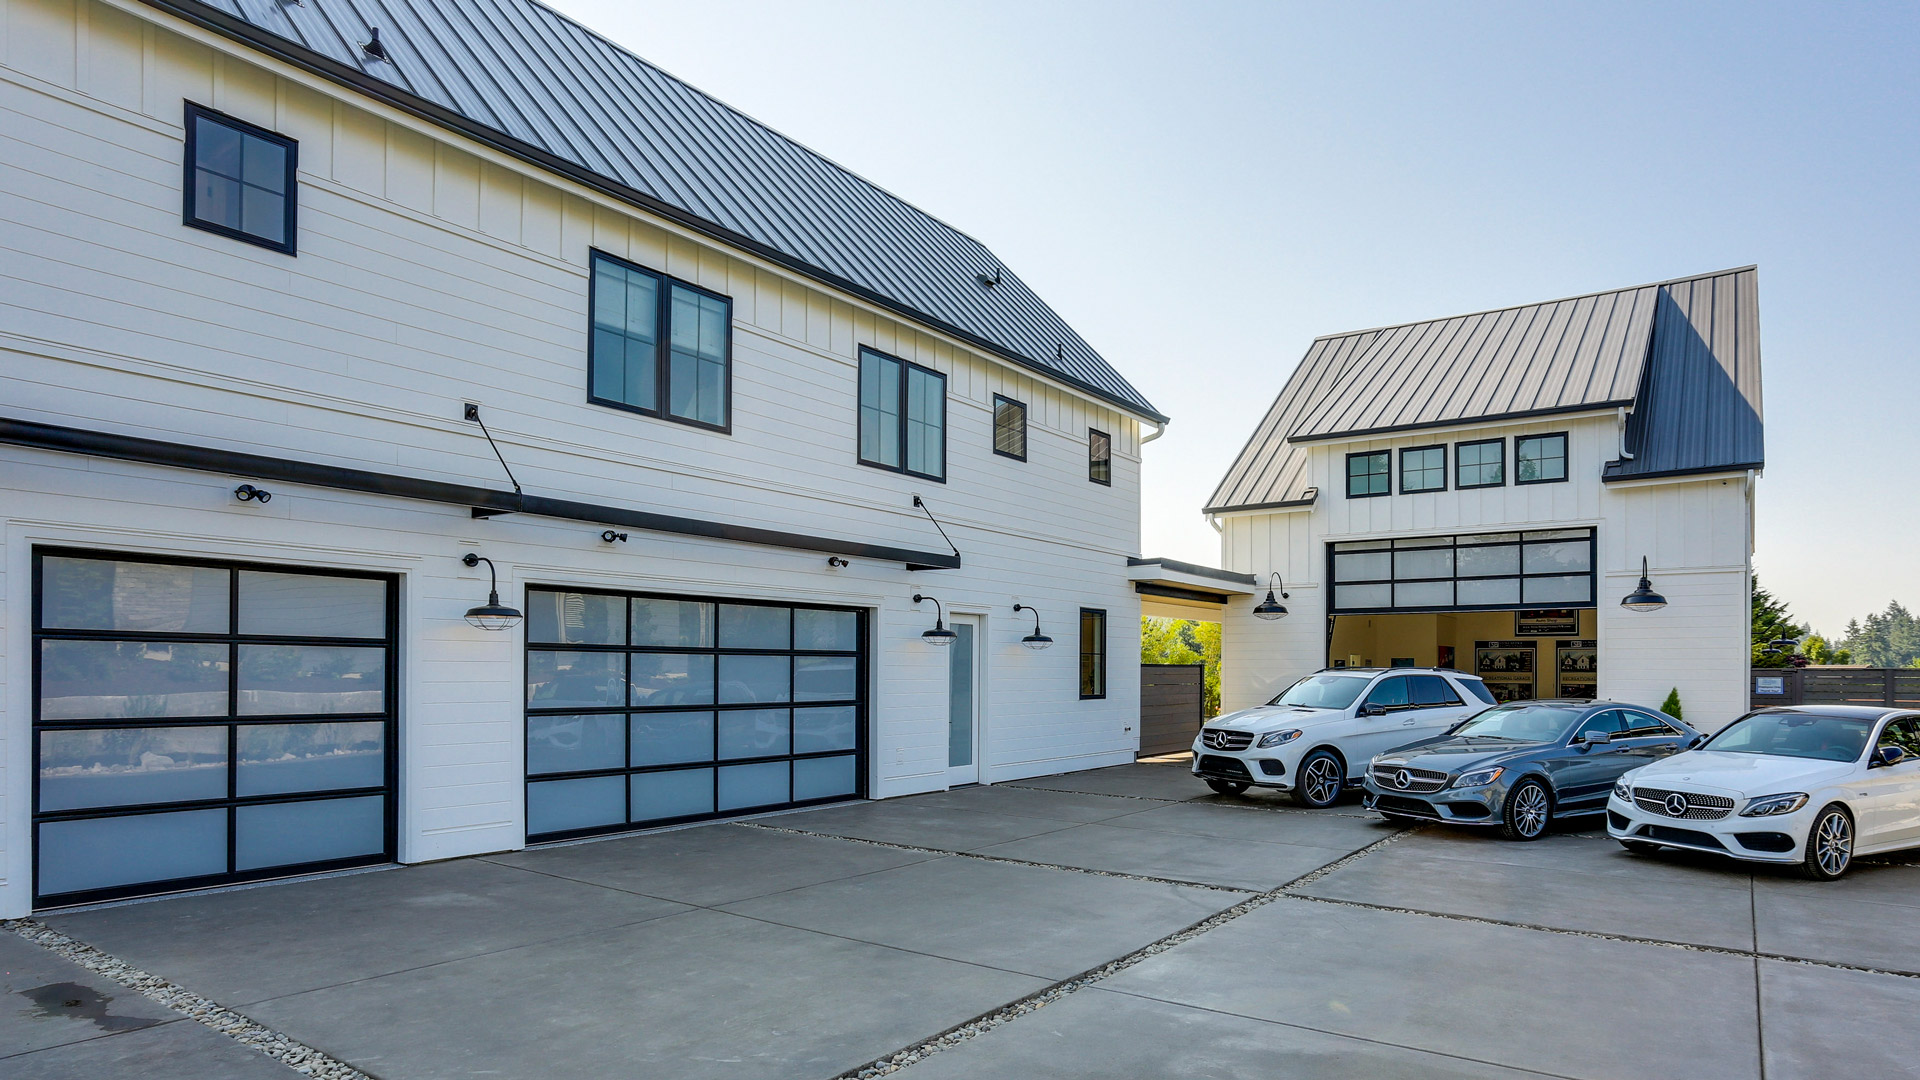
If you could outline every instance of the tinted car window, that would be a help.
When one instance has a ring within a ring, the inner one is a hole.
[[[1581,722],[1575,734],[1575,738],[1580,738],[1589,734],[1602,732],[1612,735],[1620,735],[1629,728],[1620,710],[1604,710],[1593,714]]]
[[[1367,684],[1367,678],[1363,676],[1313,675],[1301,679],[1267,704],[1333,709],[1344,709],[1351,705]]]
[[[1477,679],[1463,680],[1463,684],[1471,694],[1485,704],[1491,705],[1496,703],[1496,699],[1483,682]]]
[[[1390,710],[1408,707],[1410,703],[1407,677],[1393,677],[1382,680],[1370,691],[1365,700],[1365,704],[1379,704]]]
[[[1437,675],[1416,675],[1408,677],[1411,687],[1411,698],[1414,705],[1423,707],[1459,705],[1463,702],[1447,680]]]
[[[1632,737],[1648,737],[1677,736],[1682,733],[1668,722],[1648,713],[1631,710],[1622,710],[1621,714],[1626,722],[1626,733]]]
[[[1753,713],[1735,722],[1714,735],[1701,749],[1711,751],[1761,754],[1853,762],[1861,756],[1872,726],[1868,720],[1799,712]]]
[[[1908,717],[1890,722],[1883,731],[1879,741],[1880,746],[1898,746],[1903,750],[1908,758],[1920,758],[1920,718]]]
[[[1548,741],[1560,738],[1580,714],[1580,709],[1528,704],[1513,704],[1488,710],[1453,731],[1456,736],[1496,737],[1526,741]]]

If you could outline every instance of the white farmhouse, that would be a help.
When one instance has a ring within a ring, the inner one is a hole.
[[[1130,761],[1137,743],[1139,602],[1124,569],[1138,542],[1140,446],[1166,419],[980,243],[530,0],[0,0],[0,781],[0,917],[41,907],[376,863],[440,859],[563,838],[859,796],[882,797]]]
[[[1325,666],[1439,665],[1476,672],[1500,698],[1599,697],[1657,707],[1677,688],[1688,721],[1710,731],[1746,710],[1754,484],[1764,463],[1756,272],[1750,267],[1590,295],[1316,339],[1205,509],[1222,536],[1222,567],[1254,577],[1255,585],[1210,586],[1224,601],[1222,707],[1230,710],[1264,702],[1303,674]],[[1642,612],[1621,605],[1641,581],[1643,566],[1666,607]],[[1270,587],[1289,614],[1270,620],[1251,617]]]

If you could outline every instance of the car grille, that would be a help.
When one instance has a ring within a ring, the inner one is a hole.
[[[1253,733],[1210,728],[1203,728],[1201,735],[1203,745],[1211,749],[1226,751],[1237,751],[1247,749],[1253,742]]]
[[[1635,786],[1634,801],[1641,810],[1666,817],[1693,820],[1716,820],[1726,818],[1733,810],[1734,800],[1722,796]]]
[[[1375,764],[1371,771],[1375,783],[1383,789],[1416,793],[1434,793],[1445,787],[1448,781],[1448,773],[1388,764]]]
[[[1240,760],[1212,755],[1202,755],[1197,764],[1197,770],[1200,775],[1246,782],[1254,780]]]

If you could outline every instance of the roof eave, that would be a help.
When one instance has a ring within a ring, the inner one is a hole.
[[[451,131],[508,155],[661,217],[875,305],[1021,367],[1103,401],[1128,414],[1159,424],[1170,423],[1170,417],[1046,366],[960,328],[729,229],[465,117],[410,92],[232,16],[198,0],[140,0],[144,4]]]
[[[1609,462],[1603,473],[1603,483],[1621,483],[1644,480],[1722,475],[1733,475],[1764,470],[1764,460],[1744,463],[1720,464],[1657,471],[1639,472],[1615,471],[1620,462]]]
[[[1292,435],[1286,440],[1291,444],[1317,443],[1374,438],[1407,432],[1445,428],[1458,428],[1542,418],[1605,413],[1634,405],[1634,399],[1623,399],[1486,415],[1327,433]]]

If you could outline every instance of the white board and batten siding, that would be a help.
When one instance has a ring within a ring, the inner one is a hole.
[[[1598,545],[1598,695],[1658,707],[1671,689],[1679,689],[1688,720],[1711,731],[1745,712],[1751,547],[1751,477],[1746,474],[1605,484],[1601,465],[1619,454],[1619,421],[1610,413],[1412,432],[1382,438],[1312,444],[1308,482],[1320,490],[1311,508],[1220,514],[1222,567],[1262,576],[1279,570],[1291,595],[1288,618],[1268,623],[1249,617],[1254,597],[1231,604],[1223,630],[1223,709],[1244,708],[1267,700],[1295,679],[1326,664],[1327,544],[1346,540],[1594,526]],[[1568,434],[1569,479],[1559,484],[1514,485],[1511,477],[1514,437],[1563,432]],[[1507,486],[1452,491],[1455,443],[1496,437],[1507,439]],[[1406,495],[1398,493],[1399,450],[1447,444],[1450,490]],[[1346,454],[1392,449],[1395,494],[1383,498],[1346,498]],[[1637,583],[1642,555],[1649,559],[1655,586],[1671,603],[1659,612],[1634,613],[1617,604]]]
[[[47,545],[373,570],[401,575],[401,857],[411,862],[516,847],[524,841],[521,635],[475,631],[460,615],[485,596],[486,572],[457,562],[470,549],[496,561],[505,599],[545,584],[849,604],[873,613],[869,793],[890,796],[946,786],[946,655],[918,641],[933,615],[908,601],[916,590],[985,619],[984,779],[1003,780],[1130,760],[1136,743],[1138,601],[1123,572],[1139,541],[1139,422],[1098,399],[537,171],[134,5],[87,0],[0,0],[0,401],[9,417],[494,488],[507,480],[461,406],[475,401],[528,492],[933,552],[945,546],[911,499],[921,493],[963,552],[963,569],[922,573],[863,560],[829,571],[824,554],[635,531],[627,544],[603,544],[597,525],[511,516],[476,522],[461,508],[277,484],[270,506],[235,502],[232,477],[1,446],[1,703],[0,916],[29,907],[31,549]],[[586,403],[588,251],[596,248],[733,298],[732,433],[722,434]],[[291,257],[181,226],[182,109],[192,100],[299,140],[299,255]],[[856,464],[856,370],[863,344],[947,375],[948,483],[935,483]],[[1077,614],[1081,606],[1108,610],[1109,696],[1078,699]],[[1029,461],[992,454],[994,394],[1029,405]],[[1088,482],[1088,428],[1113,436],[1113,485]],[[1037,654],[1017,645],[1030,626],[1013,603],[1038,606],[1059,645]]]

